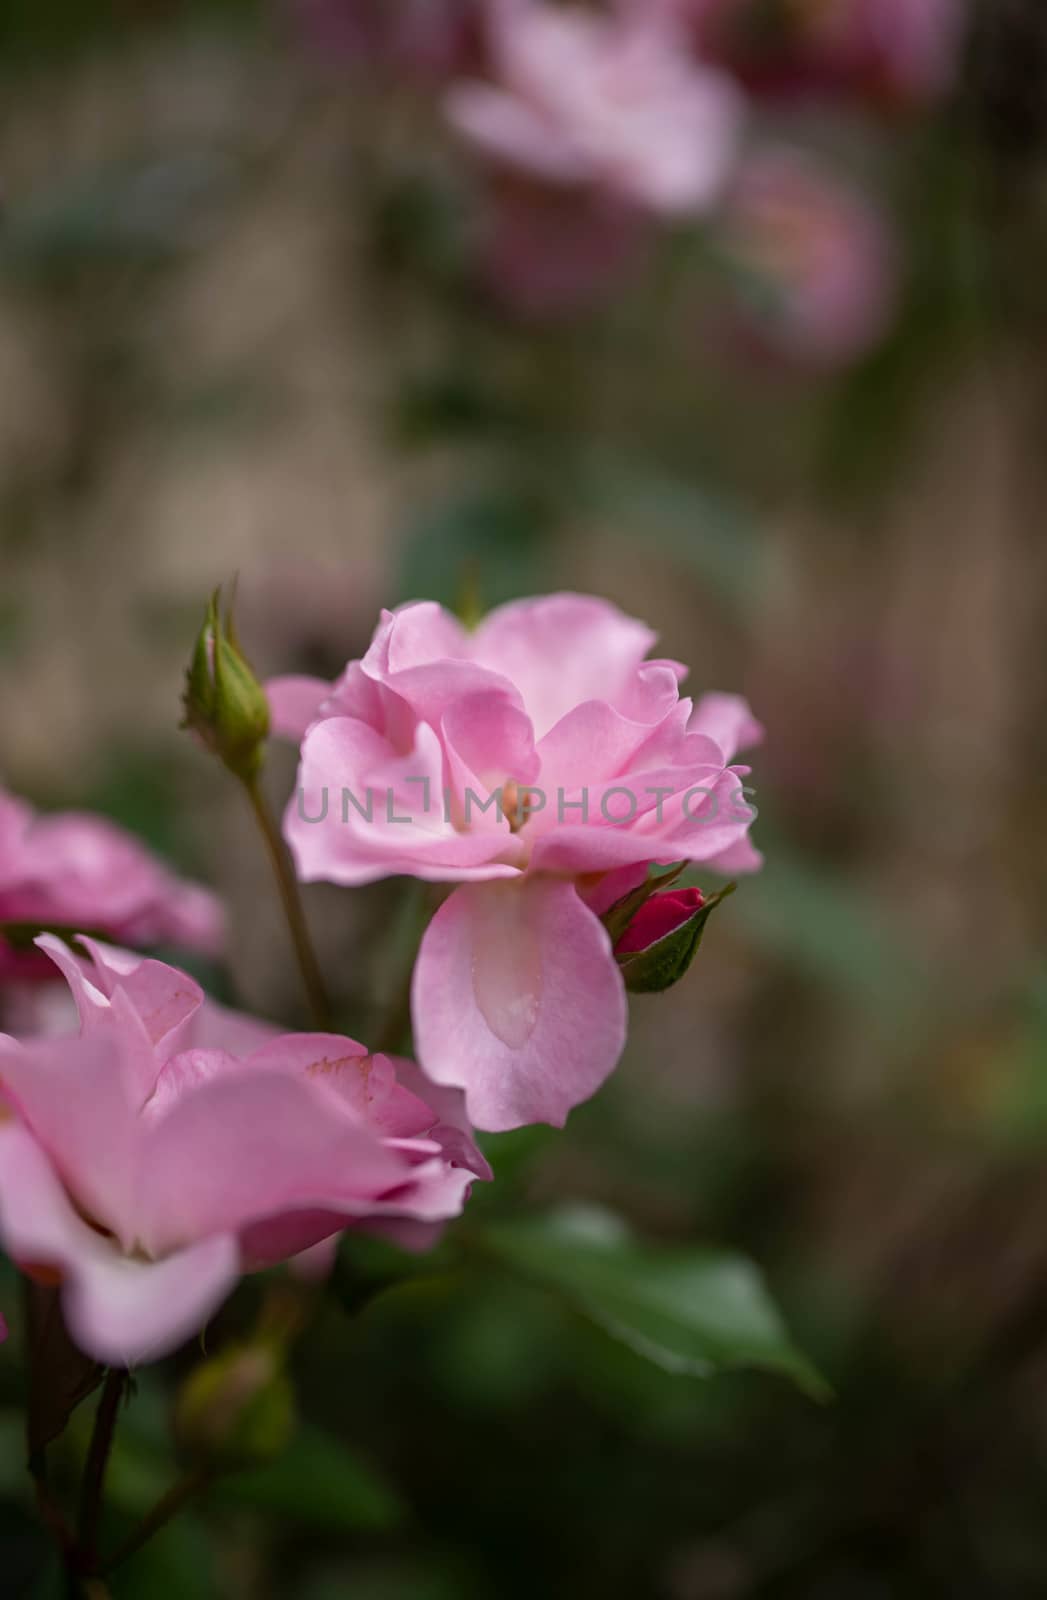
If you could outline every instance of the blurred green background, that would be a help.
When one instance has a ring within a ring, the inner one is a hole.
[[[286,1459],[207,1498],[114,1583],[117,1600],[474,1600],[539,1594],[689,1600],[1032,1596],[1047,1594],[1047,718],[1044,440],[1047,430],[1047,29],[1040,0],[989,0],[975,15],[958,83],[917,115],[877,117],[851,105],[789,110],[789,131],[868,179],[899,237],[900,297],[886,336],[832,371],[765,359],[721,333],[723,285],[700,231],[674,230],[606,304],[551,322],[513,316],[475,284],[468,258],[476,175],[442,128],[431,90],[352,72],[314,50],[287,5],[9,0],[0,21],[2,228],[0,247],[0,761],[5,782],[39,803],[101,808],[228,895],[235,927],[229,969],[211,980],[246,1009],[301,1021],[277,907],[232,787],[177,730],[181,671],[210,589],[239,572],[240,633],[262,672],[333,672],[365,647],[379,606],[425,595],[463,606],[564,587],[602,593],[660,629],[664,653],[690,663],[692,687],[742,690],[769,730],[754,762],[766,865],[717,916],[686,985],[634,1004],[628,1055],[612,1082],[566,1128],[488,1140],[498,1180],[477,1211],[495,1221],[566,1201],[608,1205],[654,1242],[737,1249],[760,1263],[795,1338],[835,1391],[821,1404],[772,1373],[695,1378],[664,1372],[493,1261],[433,1272],[352,1314],[368,1265],[351,1247],[318,1323],[295,1356],[303,1424]],[[308,894],[325,966],[364,1039],[393,998],[411,916],[398,883]],[[58,1594],[22,1479],[18,1341],[0,1350],[0,1594]],[[113,1465],[113,1528],[129,1525],[167,1482],[166,1417],[179,1362],[144,1374]],[[269,772],[275,801],[292,782],[289,752]],[[0,1303],[17,1325],[15,1284],[5,1266]],[[243,1327],[257,1289],[224,1317]]]

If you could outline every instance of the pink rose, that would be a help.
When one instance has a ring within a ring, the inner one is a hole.
[[[716,201],[732,160],[741,118],[741,99],[725,75],[693,63],[674,29],[658,21],[607,16],[535,0],[490,0],[491,81],[461,81],[448,91],[447,108],[451,122],[491,160],[554,185],[595,185],[624,200],[664,215],[703,212]]]
[[[218,898],[204,888],[179,879],[131,835],[99,816],[75,812],[40,817],[25,803],[0,788],[0,924],[26,924],[31,927],[92,928],[128,945],[144,945],[169,942],[215,955],[224,943],[224,914]],[[34,951],[16,952],[0,937],[0,977],[47,975],[50,966]]]
[[[562,1124],[569,1110],[594,1092],[617,1063],[626,1034],[625,989],[599,914],[646,875],[647,864],[689,859],[735,874],[760,866],[747,835],[754,814],[742,791],[747,768],[730,765],[736,751],[762,734],[743,700],[708,694],[696,707],[678,691],[686,670],[676,662],[645,660],[656,636],[600,599],[562,594],[501,606],[471,633],[435,603],[416,603],[383,615],[369,651],[333,687],[309,679],[278,680],[269,686],[275,728],[303,738],[297,793],[288,810],[284,829],[302,878],[354,886],[397,873],[460,886],[439,909],[424,936],[414,976],[413,1018],[420,1059],[430,1078],[465,1090],[470,1117],[481,1128],[504,1129],[534,1121]]]
[[[245,1271],[296,1256],[349,1226],[434,1225],[459,1213],[474,1177],[490,1176],[465,1123],[460,1096],[428,1085],[411,1063],[395,1063],[344,1037],[284,1034],[210,1004],[190,977],[168,966],[85,940],[88,958],[77,958],[61,941],[45,936],[38,942],[64,972],[80,1012],[79,1034],[22,1043],[0,1035],[0,1242],[22,1270],[59,1278],[70,1332],[85,1352],[106,1363],[127,1365],[174,1349],[205,1323]]]
[[[786,146],[770,146],[753,154],[741,169],[726,208],[718,239],[733,272],[742,325],[768,350],[804,365],[831,368],[855,360],[887,333],[897,300],[898,266],[894,244],[883,218],[862,196],[802,152]]]

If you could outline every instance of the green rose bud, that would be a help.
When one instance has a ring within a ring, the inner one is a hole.
[[[230,605],[223,620],[219,610],[220,590],[211,597],[205,620],[197,639],[186,677],[183,726],[192,729],[235,775],[245,781],[251,782],[261,770],[270,726],[269,704],[263,689],[240,647]]]
[[[281,1350],[265,1342],[234,1346],[197,1366],[184,1383],[177,1398],[174,1422],[176,1438],[188,1455],[217,1471],[261,1465],[277,1456],[286,1447],[295,1425],[294,1389],[282,1368]]]

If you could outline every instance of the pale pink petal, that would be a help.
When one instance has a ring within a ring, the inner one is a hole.
[[[592,173],[591,161],[585,151],[572,145],[561,129],[552,126],[524,101],[479,81],[458,83],[448,91],[444,102],[448,117],[454,127],[495,159],[554,182],[576,184],[585,181]]]
[[[131,1248],[136,1230],[135,1199],[138,1157],[135,1121],[142,1099],[143,1084],[160,1069],[146,1035],[129,1009],[120,1013],[124,1025],[115,1037],[100,1030],[86,1037],[36,1041],[21,1046],[0,1042],[0,1074],[6,1093],[85,1211]],[[118,990],[114,1003],[124,1000]]]
[[[459,1088],[438,1084],[424,1073],[417,1063],[407,1058],[397,1057],[393,1061],[398,1083],[432,1109],[437,1119],[431,1126],[430,1135],[441,1145],[445,1158],[487,1182],[493,1178],[491,1167],[475,1142],[467,1110],[465,1095]]]
[[[82,1026],[86,1004],[97,1021],[97,993],[109,998],[118,985],[124,989],[157,1044],[162,1044],[166,1054],[194,1047],[228,1051],[237,1056],[249,1055],[282,1031],[276,1025],[229,1009],[206,997],[188,974],[128,951],[79,934],[76,941],[88,951],[90,964],[74,958],[59,961],[59,954],[65,947],[47,937],[35,941],[61,966],[75,995],[85,991],[80,1007]],[[53,1027],[45,1030],[52,1034],[69,1030]]]
[[[427,1075],[440,1083],[464,1088],[471,1122],[496,1131],[542,1120],[561,1126],[571,1108],[592,1095],[616,1064],[624,1043],[626,1020],[624,988],[603,926],[583,904],[570,883],[536,877],[519,884],[470,886],[456,891],[435,916],[424,936],[413,981],[413,1017],[419,1056]]]
[[[138,1199],[141,1235],[151,1253],[160,1254],[208,1233],[237,1231],[259,1220],[293,1210],[345,1210],[346,1216],[366,1210],[368,1199],[404,1178],[404,1162],[350,1112],[338,1095],[322,1083],[274,1071],[253,1071],[246,1065],[240,1071],[215,1075],[175,1101],[171,1109],[142,1134],[142,1181]]]
[[[754,716],[747,702],[743,697],[731,694],[712,692],[701,697],[694,709],[689,725],[689,732],[703,734],[715,741],[722,752],[725,764],[729,764],[738,753],[761,743],[764,737],[764,729]]]
[[[466,695],[447,710],[441,721],[441,732],[448,765],[449,788],[455,826],[478,833],[496,833],[502,836],[501,850],[510,844],[510,814],[515,811],[511,793],[507,793],[508,784],[531,785],[538,774],[539,761],[530,720],[501,690]]]
[[[561,789],[569,794],[589,790],[593,819],[600,824],[600,792],[614,782],[630,787],[640,811],[648,805],[642,786],[659,775],[659,769],[671,762],[681,778],[698,767],[722,767],[719,749],[711,742],[677,732],[664,740],[659,736],[677,703],[674,683],[673,702],[663,701],[653,722],[633,720],[602,700],[583,702],[561,718],[539,743],[540,785],[550,799],[537,829],[543,832],[557,815],[553,802]],[[579,815],[577,808],[568,813],[568,820]]]
[[[178,878],[131,835],[100,817],[76,812],[37,817],[28,808],[4,798],[0,790],[0,921],[21,922],[41,927],[95,928],[132,944],[182,942],[216,954],[224,938],[225,920],[222,905],[211,892]],[[28,959],[39,972],[47,969],[35,954]]]
[[[235,1236],[220,1234],[202,1239],[157,1261],[145,1261],[115,1254],[79,1260],[62,1300],[70,1330],[79,1347],[111,1366],[158,1359],[177,1348],[200,1331],[235,1287],[240,1273],[240,1250]]]
[[[176,944],[214,958],[222,954],[226,946],[228,923],[225,907],[214,893],[197,885],[169,878],[157,891],[157,905],[151,916],[143,921],[138,937],[143,944]],[[135,925],[131,924],[129,932],[135,932]]]
[[[239,1270],[239,1255],[235,1237],[212,1237],[159,1263],[123,1256],[111,1241],[86,1224],[76,1212],[43,1151],[26,1128],[11,1122],[0,1125],[0,1232],[5,1250],[21,1266],[57,1269],[63,1280],[63,1307],[73,1338],[86,1353],[108,1364],[127,1365],[168,1353],[199,1329],[234,1286]]]
[[[80,935],[77,940],[88,952],[92,963],[81,962],[59,941],[45,935],[35,941],[62,970],[76,999],[83,1029],[88,1032],[109,1010],[108,1004],[99,1009],[97,998],[99,992],[109,1001],[118,986],[123,990],[140,1019],[151,1042],[159,1044],[188,1022],[203,1004],[203,991],[187,974],[165,964]]]
[[[756,872],[760,870],[764,862],[763,855],[753,844],[749,836],[745,835],[720,853],[708,859],[705,865],[723,875],[732,877]]]
[[[409,602],[393,611],[384,610],[372,642],[361,664],[364,671],[380,681],[410,669],[446,659],[466,659],[469,654],[469,635],[461,623],[440,605],[432,601]]]
[[[628,617],[608,602],[592,597],[563,593],[537,599],[512,602],[489,613],[471,640],[474,660],[509,679],[519,690],[539,740],[565,715],[582,701],[601,700],[613,704],[632,691],[635,674],[657,636],[643,624]]]
[[[518,870],[511,862],[522,850],[505,829],[460,833],[446,809],[444,755],[438,734],[425,723],[417,724],[413,748],[407,755],[396,755],[383,737],[361,723],[349,718],[329,718],[313,726],[303,744],[297,791],[286,812],[285,832],[301,878],[356,885],[400,872],[435,881],[511,876]]]
[[[390,1138],[402,1138],[427,1133],[436,1118],[432,1108],[402,1086],[392,1062],[385,1054],[370,1054],[363,1045],[343,1036],[324,1033],[286,1035],[274,1039],[252,1056],[248,1064],[252,1071],[277,1070],[320,1081],[337,1096],[358,1120]]]
[[[285,676],[269,680],[264,687],[269,702],[272,734],[299,742],[319,713],[322,705],[332,694],[332,685],[324,680],[303,676]]]

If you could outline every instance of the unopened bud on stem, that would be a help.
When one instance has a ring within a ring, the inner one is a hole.
[[[269,704],[265,692],[240,648],[230,604],[223,619],[220,610],[220,591],[214,591],[203,625],[197,639],[185,681],[183,726],[192,729],[238,778],[251,783],[261,770],[270,726]]]

